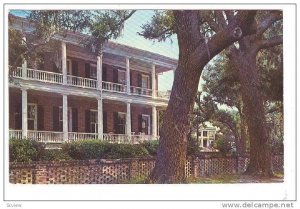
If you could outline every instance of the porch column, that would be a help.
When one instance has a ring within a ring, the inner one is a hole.
[[[155,106],[152,106],[152,136],[155,137],[157,136],[157,111]]]
[[[23,138],[27,138],[28,121],[27,116],[27,90],[26,88],[22,88],[22,136]]]
[[[130,58],[126,57],[126,85],[127,89],[126,87],[127,91],[127,94],[130,94],[130,84],[131,86],[130,81],[130,64],[129,59]]]
[[[103,55],[102,54],[98,56],[97,57],[97,89],[101,91],[102,89],[102,59]]]
[[[159,117],[160,112],[161,111],[157,110],[157,119],[158,117],[157,124],[157,136],[160,136],[160,132],[159,127],[160,126],[159,119],[160,115]]]
[[[63,94],[63,140],[66,141],[68,140],[68,104],[67,95],[65,94]]]
[[[103,138],[103,103],[102,98],[98,98],[98,112],[97,110],[98,114],[98,138],[101,139]]]
[[[201,136],[200,147],[203,147],[203,130],[201,130]]]
[[[67,61],[66,48],[66,44],[67,43],[63,42],[61,44],[62,49],[61,47],[62,52],[61,50],[62,54],[62,66],[63,80],[63,84],[65,84],[66,86],[67,82]]]
[[[155,64],[152,64],[152,97],[156,97],[156,79],[155,68]]]
[[[127,105],[127,109],[126,120],[126,134],[130,139],[131,135],[131,105],[128,101]]]
[[[22,77],[25,78],[27,77],[27,61],[28,60],[24,59],[22,65]]]

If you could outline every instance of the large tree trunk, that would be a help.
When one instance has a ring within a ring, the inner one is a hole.
[[[187,140],[187,133],[189,129],[189,119],[194,103],[200,77],[203,68],[214,56],[240,38],[233,32],[237,29],[243,31],[243,35],[253,31],[251,27],[255,15],[255,11],[241,12],[233,23],[216,35],[206,44],[200,32],[200,19],[198,15],[198,11],[193,11],[174,11],[179,49],[179,58],[172,89],[172,91],[160,133],[160,141],[156,158],[156,163],[149,180],[153,183],[179,183],[185,181],[185,171]]]
[[[249,137],[248,136],[247,129],[247,125],[244,112],[244,106],[242,102],[241,102],[239,110],[240,120],[240,136],[237,145],[237,153],[240,155],[245,155],[245,154],[247,150],[247,142]]]
[[[256,52],[247,49],[240,45],[240,49],[235,52],[231,54],[231,59],[239,73],[239,77],[241,85],[241,91],[244,107],[244,111],[245,117],[249,131],[250,145],[250,163],[246,171],[246,174],[257,175],[261,175],[268,176],[272,175],[271,160],[271,155],[270,150],[269,139],[265,123],[266,123],[265,113],[264,109],[263,100],[260,90],[259,85],[259,80],[257,71],[256,66]]]

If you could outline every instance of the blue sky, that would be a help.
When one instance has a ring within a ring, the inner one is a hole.
[[[177,59],[179,51],[177,41],[177,37],[172,35],[172,40],[167,40],[164,42],[160,42],[149,40],[147,40],[141,36],[138,35],[137,32],[141,32],[141,26],[146,23],[149,22],[154,14],[154,10],[139,10],[134,13],[132,17],[126,21],[123,33],[120,37],[112,41],[127,45],[145,50],[167,56],[173,58]],[[163,91],[171,89],[173,81],[173,72],[166,72],[159,76],[159,90]],[[26,16],[26,11],[22,10],[14,10],[10,12],[18,16],[22,16],[22,17]]]

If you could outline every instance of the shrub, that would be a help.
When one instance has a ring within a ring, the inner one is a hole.
[[[39,160],[48,161],[61,161],[72,160],[72,159],[67,153],[60,149],[45,149],[43,153],[39,158]]]
[[[127,144],[109,144],[109,149],[107,153],[105,153],[104,158],[110,158],[114,159],[119,158],[130,158],[141,157],[145,157],[149,156],[149,153],[145,147],[139,144],[133,144],[135,145]]]
[[[150,141],[146,141],[141,144],[143,146],[144,146],[150,155],[154,156],[158,153],[157,152],[159,141],[157,140],[152,140]]]
[[[63,152],[69,155],[71,158],[79,160],[92,159],[99,159],[103,158],[104,154],[105,153],[109,151],[109,144],[106,142],[101,141],[97,140],[87,140],[83,141],[79,141],[63,144],[62,147]]]
[[[187,145],[187,154],[188,156],[196,154],[200,152],[201,150],[201,149],[198,144],[196,139],[194,139],[190,138],[189,140],[188,138]]]
[[[44,145],[35,141],[29,140],[10,139],[9,142],[9,158],[10,162],[26,162],[37,161],[44,151]]]

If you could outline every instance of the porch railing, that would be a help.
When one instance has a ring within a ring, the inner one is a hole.
[[[68,141],[82,141],[92,139],[96,139],[102,140],[110,143],[131,144],[137,144],[146,141],[155,140],[159,140],[159,136],[155,137],[151,135],[146,135],[142,134],[138,135],[131,135],[131,137],[128,136],[124,134],[106,134],[108,133],[103,134],[103,135],[102,139],[99,139],[98,134],[96,133],[87,133],[73,132],[69,132],[68,135]],[[27,135],[27,139],[34,140],[39,142],[50,143],[60,143],[64,142],[63,137],[63,132],[41,131],[28,130]],[[22,131],[20,130],[9,130],[9,138],[20,139],[22,139]]]
[[[69,132],[68,135],[68,140],[71,141],[79,141],[91,139],[98,139],[98,134],[96,133],[83,133],[73,132]]]
[[[48,82],[53,83],[63,83],[63,75],[59,73],[57,73],[32,69],[27,68],[27,78],[31,80],[36,80]]]
[[[36,80],[51,83],[56,83],[63,84],[63,74],[27,68],[25,72],[25,77],[30,80]],[[69,75],[67,77],[67,85],[74,86],[97,89],[97,80],[86,78]],[[117,92],[126,92],[127,90],[126,85],[112,82],[102,81],[102,88],[104,91]],[[137,95],[146,96],[152,97],[153,90],[152,89],[130,86],[130,91],[133,95]],[[10,72],[10,76],[15,77],[24,77],[22,67],[13,68],[9,65]],[[171,91],[155,91],[155,97],[165,99],[169,99]]]
[[[20,67],[14,68],[11,66],[9,66],[9,75],[15,77],[22,77],[22,68]]]
[[[102,89],[104,90],[118,92],[126,92],[126,85],[122,84],[109,82],[103,81],[102,84]]]
[[[12,139],[22,139],[22,130],[9,130],[9,138]]]
[[[58,143],[63,142],[63,132],[59,132],[45,131],[34,131],[28,130],[27,134],[27,138],[31,140],[33,140],[41,142],[53,142]]]
[[[91,79],[80,77],[68,75],[67,78],[67,82],[69,85],[82,87],[93,88],[97,88],[97,80]]]
[[[143,88],[139,87],[131,86],[131,93],[137,95],[150,96],[151,98],[152,94],[152,89]]]

